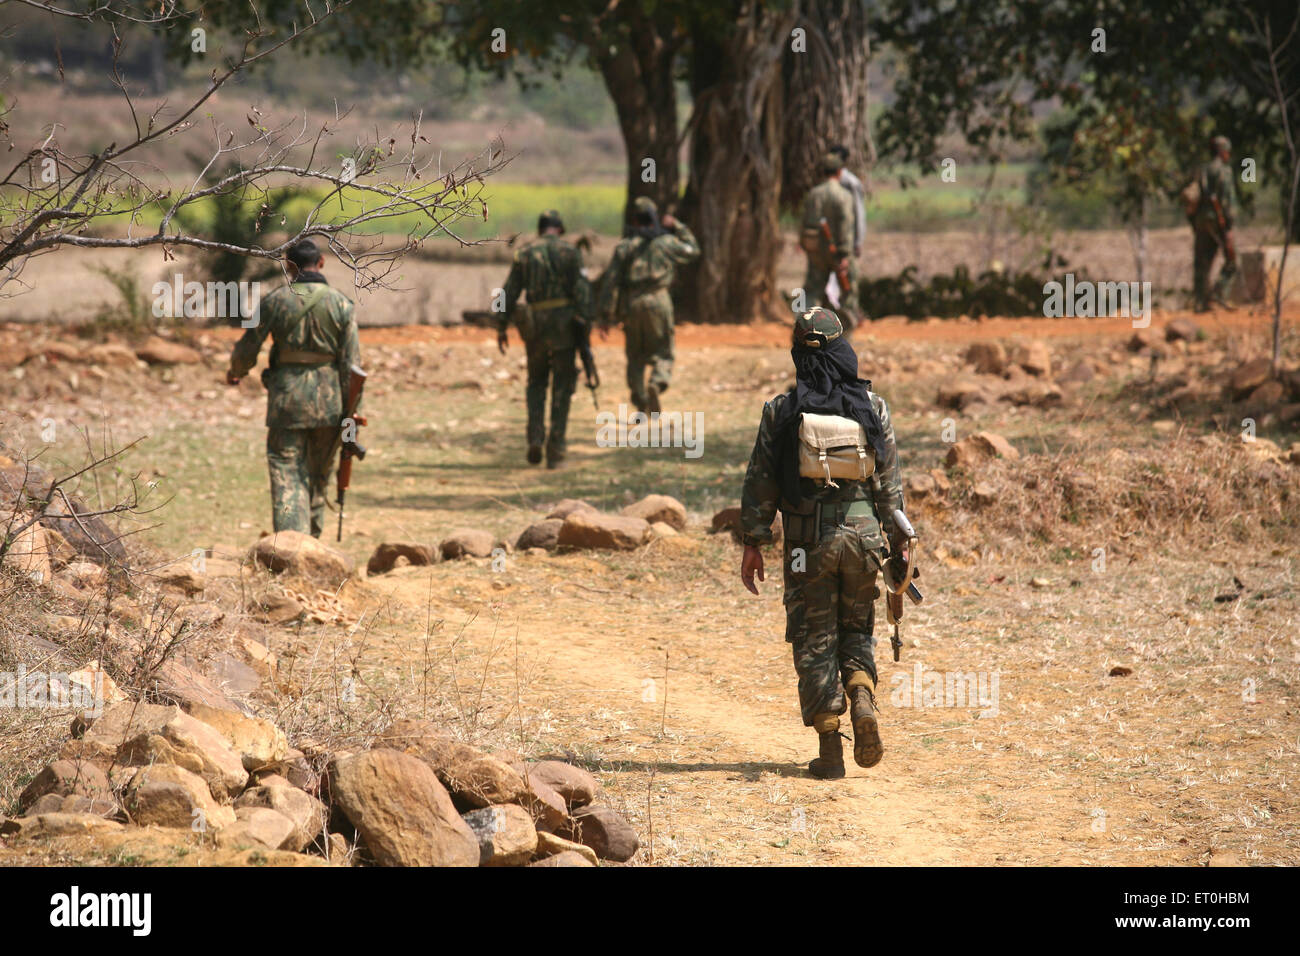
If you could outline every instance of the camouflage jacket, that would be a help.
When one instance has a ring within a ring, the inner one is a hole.
[[[835,488],[808,478],[800,478],[800,490],[806,510],[808,504],[864,500],[871,502],[877,524],[863,531],[873,549],[883,547],[886,540],[894,544],[900,540],[893,521],[893,510],[903,509],[902,485],[894,432],[887,405],[883,398],[873,392],[868,395],[882,423],[886,453],[884,459],[876,461],[873,475],[865,482],[839,479]],[[740,520],[743,544],[757,546],[769,544],[772,539],[771,525],[778,508],[784,508],[780,484],[781,464],[775,460],[777,438],[774,422],[782,404],[790,399],[790,393],[783,393],[766,403],[743,485]]]
[[[830,228],[831,238],[841,256],[851,256],[854,240],[855,216],[853,195],[847,188],[837,182],[827,179],[810,190],[803,201],[802,226],[806,229],[819,229],[820,219],[826,219]],[[829,254],[829,249],[823,247],[823,253]]]
[[[841,173],[841,183],[851,194],[853,201],[854,218],[853,229],[853,240],[855,248],[860,246],[865,242],[866,232],[865,189],[862,180],[845,168]]]
[[[700,254],[700,248],[691,230],[678,220],[670,231],[650,239],[632,236],[619,242],[601,279],[598,312],[605,321],[625,309],[630,300],[668,290],[679,267],[694,261]]]
[[[590,284],[584,273],[581,250],[557,235],[543,235],[515,252],[513,262],[504,287],[505,311],[499,324],[503,332],[513,319],[526,342],[540,340],[555,348],[575,347],[573,323],[575,316],[590,325],[592,317],[592,296]],[[569,300],[570,305],[538,311],[530,309],[531,319],[524,322],[516,301],[525,292],[530,306],[556,300]]]
[[[1232,170],[1227,163],[1216,157],[1201,167],[1200,174],[1202,197],[1192,220],[1196,228],[1218,231],[1218,220],[1212,199],[1217,199],[1222,210],[1227,228],[1232,229],[1238,210],[1235,178]]]
[[[256,365],[261,348],[268,334],[273,342],[263,381],[268,391],[266,427],[300,429],[339,425],[342,415],[350,365],[360,365],[360,348],[352,301],[324,283],[324,279],[309,273],[310,281],[297,281],[273,291],[261,300],[256,324],[246,330],[233,350],[230,366],[235,375],[243,376]],[[279,355],[288,351],[314,352],[333,356],[332,363],[317,366],[302,364],[280,364]]]

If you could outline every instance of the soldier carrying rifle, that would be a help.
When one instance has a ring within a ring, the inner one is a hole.
[[[269,334],[273,342],[262,380],[267,390],[267,457],[270,475],[273,530],[291,530],[321,536],[330,474],[343,437],[345,412],[354,416],[359,409],[345,409],[354,367],[360,367],[359,339],[352,300],[328,285],[323,275],[324,259],[316,244],[309,238],[296,243],[285,255],[290,282],[262,299],[256,319],[234,347],[226,377],[227,384],[236,385],[257,363],[260,350]]]
[[[772,542],[771,524],[779,509],[783,520],[786,640],[792,645],[803,723],[819,733],[820,753],[807,767],[813,777],[836,780],[846,775],[839,729],[841,715],[851,707],[855,762],[866,768],[878,763],[884,753],[875,712],[874,601],[878,594],[877,575],[882,572],[890,591],[912,589],[911,530],[902,514],[903,494],[894,433],[887,404],[857,373],[857,357],[835,312],[814,307],[795,322],[792,353],[796,372],[796,387],[766,403],[744,482],[741,505],[742,583],[754,594],[765,575],[761,547]],[[891,605],[891,624],[901,611]]]

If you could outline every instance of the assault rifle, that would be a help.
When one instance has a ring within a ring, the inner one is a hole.
[[[829,254],[834,265],[835,273],[841,296],[846,297],[852,293],[848,269],[848,258],[840,252],[832,237],[828,220],[824,217],[819,220],[819,228],[828,248]]]
[[[357,413],[367,375],[359,366],[351,365],[349,369],[348,387],[344,407],[344,417],[340,425],[341,433],[341,443],[337,479],[338,530],[336,540],[342,542],[345,494],[350,485],[353,458],[364,460],[367,450],[356,441],[358,427],[366,425],[366,419]]]
[[[578,353],[583,367],[586,387],[590,388],[595,408],[599,410],[597,391],[600,384],[600,379],[590,342],[590,324],[580,320],[575,320],[575,336],[577,340]]]
[[[883,569],[886,587],[887,621],[893,628],[891,643],[894,661],[899,661],[902,644],[899,627],[903,612],[903,595],[906,594],[913,604],[922,604],[923,596],[913,581],[920,575],[916,566],[916,534],[902,510],[895,510],[893,517],[895,526],[907,539],[906,552],[898,554],[891,554]],[[902,559],[901,567],[897,564]]]

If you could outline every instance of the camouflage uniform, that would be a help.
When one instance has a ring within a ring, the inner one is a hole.
[[[779,507],[782,511],[786,640],[792,644],[804,725],[824,731],[846,711],[845,689],[877,682],[873,632],[877,574],[882,567],[885,542],[897,544],[902,540],[893,523],[893,511],[904,507],[894,432],[885,400],[873,392],[868,397],[880,418],[887,452],[867,482],[838,479],[838,489],[807,478],[799,478],[802,502],[798,514],[782,499],[774,422],[789,392],[766,402],[744,483],[741,506],[742,543],[760,547],[772,543],[771,523]]]
[[[1197,310],[1208,308],[1211,295],[1209,276],[1215,256],[1223,249],[1225,260],[1213,288],[1213,299],[1224,302],[1226,293],[1237,272],[1236,261],[1227,259],[1226,240],[1211,198],[1216,198],[1223,213],[1226,229],[1231,230],[1238,210],[1234,173],[1229,165],[1217,155],[1202,167],[1199,174],[1202,191],[1201,201],[1191,219],[1194,232],[1194,297]]]
[[[674,359],[674,314],[669,289],[678,267],[694,261],[701,252],[691,229],[676,221],[670,231],[650,239],[635,236],[623,239],[616,248],[601,281],[598,312],[607,323],[615,313],[623,317],[626,338],[627,380],[634,406],[643,412],[649,404],[645,369],[650,368],[649,383],[659,393],[666,391],[670,383]],[[637,207],[655,210],[651,200],[640,197],[636,200]]]
[[[268,394],[266,425],[274,530],[295,530],[319,537],[322,533],[327,487],[338,448],[350,366],[361,362],[353,303],[343,294],[329,287],[320,273],[304,272],[288,285],[270,293],[261,301],[257,324],[247,329],[233,350],[229,369],[241,378],[257,364],[259,352],[268,334],[273,340],[267,368],[261,375]]]
[[[851,328],[858,323],[859,313],[856,297],[857,280],[855,263],[851,254],[854,244],[855,217],[854,198],[849,190],[838,182],[828,178],[808,192],[803,203],[802,226],[806,239],[813,240],[813,232],[820,233],[820,221],[825,218],[829,227],[832,241],[841,255],[847,257],[850,288],[840,290],[840,311],[847,314],[847,327]],[[826,240],[818,235],[815,252],[805,248],[808,258],[804,289],[807,308],[830,304],[826,298],[826,287],[830,277],[836,270]]]
[[[513,319],[524,342],[527,356],[527,440],[531,450],[545,444],[548,461],[554,465],[563,459],[566,448],[567,419],[577,379],[575,351],[578,341],[575,321],[590,326],[592,315],[592,297],[589,283],[583,271],[581,251],[555,233],[539,237],[516,252],[504,289],[506,310],[500,327],[503,331]],[[551,388],[550,432],[545,427],[545,405],[548,383]],[[526,314],[516,305],[520,292],[526,292],[529,309]]]

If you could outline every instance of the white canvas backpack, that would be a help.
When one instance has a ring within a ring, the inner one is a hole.
[[[833,479],[866,480],[874,473],[875,459],[864,427],[856,421],[840,416],[803,413],[799,428],[799,476],[823,480],[831,487],[840,487]]]

